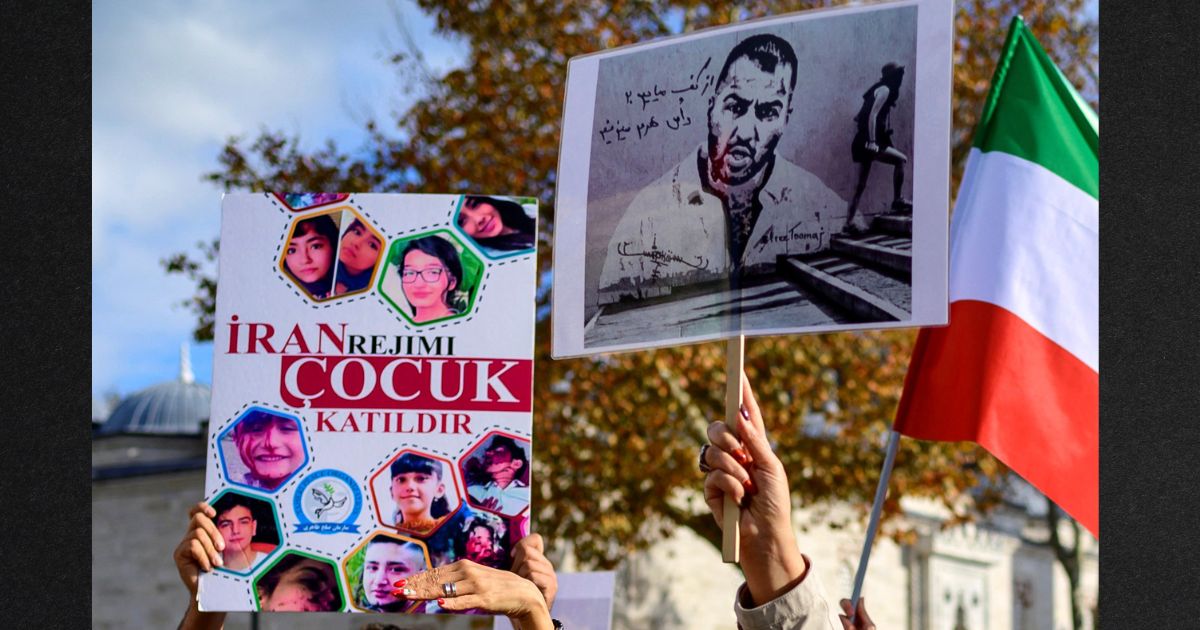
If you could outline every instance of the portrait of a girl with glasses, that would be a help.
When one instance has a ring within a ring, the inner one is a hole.
[[[437,236],[427,236],[410,241],[402,251],[401,262],[397,269],[401,279],[403,292],[412,313],[412,320],[416,323],[424,323],[462,314],[466,298],[460,290],[463,280],[463,268],[457,249],[448,241]]]

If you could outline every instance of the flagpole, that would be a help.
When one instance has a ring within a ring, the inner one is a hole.
[[[898,445],[900,434],[893,430],[889,430],[889,439],[882,471],[875,495],[865,540],[856,575],[851,600],[851,608],[852,614],[856,612],[869,559],[888,486]]]

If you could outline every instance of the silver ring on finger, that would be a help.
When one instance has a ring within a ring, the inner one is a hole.
[[[457,586],[455,582],[451,581],[452,582],[446,582],[442,584],[442,588],[443,594],[447,597],[455,597],[458,595]]]
[[[698,465],[700,472],[707,474],[713,470],[706,460],[706,454],[711,445],[707,443],[702,445],[699,452]]]

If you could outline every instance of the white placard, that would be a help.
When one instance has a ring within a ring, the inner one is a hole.
[[[553,356],[562,357],[674,345],[735,336],[938,325],[947,323],[947,243],[953,32],[953,0],[910,0],[800,13],[716,28],[574,58],[569,64],[556,197],[553,297]]]
[[[342,194],[235,194],[223,199],[206,498],[217,510],[216,523],[226,542],[222,567],[200,579],[201,610],[440,612],[435,603],[415,604],[391,596],[394,580],[465,557],[498,568],[509,568],[511,546],[528,532],[532,404],[536,199],[450,195]]]

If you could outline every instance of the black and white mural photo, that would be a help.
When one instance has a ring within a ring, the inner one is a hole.
[[[922,325],[945,322],[951,7],[945,0],[920,0],[796,14],[714,29],[576,58],[570,64],[557,200],[554,294],[554,355],[563,356],[679,344],[736,335]]]

